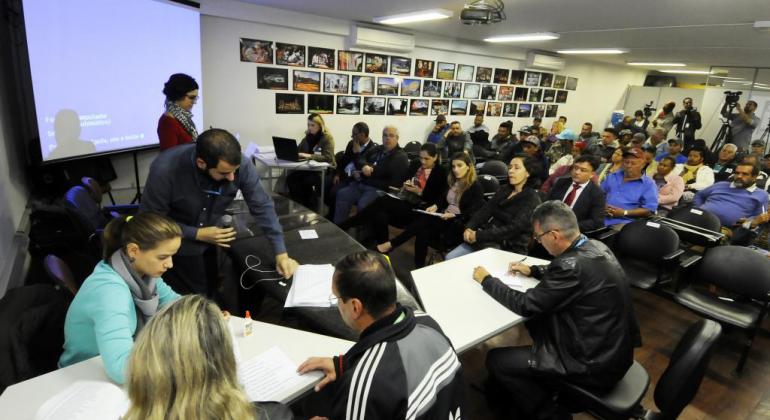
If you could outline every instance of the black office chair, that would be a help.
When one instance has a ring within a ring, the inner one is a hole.
[[[719,233],[721,229],[721,223],[718,217],[714,214],[708,211],[687,206],[688,207],[679,207],[672,210],[666,217],[670,219]],[[705,237],[694,232],[689,232],[685,229],[676,229],[675,231],[679,236],[681,241],[694,245],[707,247],[716,245],[717,244],[706,239]]]
[[[712,354],[714,346],[721,333],[721,326],[714,321],[701,319],[689,327],[677,345],[664,372],[658,382],[654,392],[654,403],[660,411],[644,410],[640,403],[649,386],[649,375],[643,367],[635,361],[621,380],[609,392],[595,392],[575,384],[565,383],[560,385],[561,393],[560,397],[566,401],[569,406],[579,407],[602,419],[616,419],[641,418],[652,420],[675,419],[692,400],[698,391]]]
[[[735,370],[736,375],[741,373],[749,354],[755,335],[767,313],[770,306],[770,261],[764,256],[750,249],[736,246],[721,246],[708,249],[696,270],[695,277],[700,285],[692,284],[675,294],[674,298],[677,302],[695,312],[724,324],[733,326],[746,331],[747,339]],[[705,284],[711,284],[726,292],[727,296],[720,296],[705,289]]]
[[[508,166],[504,162],[497,160],[490,160],[483,163],[485,164],[478,169],[478,175],[491,175],[497,178],[501,182],[506,182],[508,177]]]
[[[478,180],[482,188],[485,200],[490,198],[498,191],[500,187],[500,183],[497,178],[492,175],[485,174],[483,175],[479,175]]]
[[[66,290],[73,296],[77,293],[79,286],[68,264],[63,260],[53,254],[49,254],[44,259],[44,269],[55,285],[61,289]]]
[[[410,161],[419,157],[420,148],[423,144],[418,141],[411,141],[405,145],[403,149],[406,154],[409,157]]]
[[[674,279],[670,275],[678,263],[678,259],[685,252],[679,248],[679,238],[671,228],[657,223],[644,220],[638,220],[627,224],[615,237],[613,248],[618,259],[631,285],[644,290],[650,290],[667,281]]]

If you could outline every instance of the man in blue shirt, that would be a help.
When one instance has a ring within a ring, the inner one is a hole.
[[[232,227],[225,228],[217,226],[240,189],[252,216],[271,244],[275,255],[276,270],[287,279],[292,276],[298,265],[287,253],[282,228],[278,220],[271,197],[262,188],[256,169],[249,159],[242,154],[240,145],[233,135],[223,129],[210,129],[200,134],[195,144],[178,146],[161,153],[152,163],[143,194],[140,211],[150,211],[168,216],[180,225],[183,235],[182,244],[174,259],[175,265],[164,276],[164,280],[176,291],[183,294],[198,293],[213,296],[218,282],[219,258],[216,247],[229,248],[237,233]]]
[[[654,214],[658,206],[658,196],[655,181],[643,174],[642,169],[645,163],[643,153],[640,148],[628,148],[623,151],[623,169],[609,175],[601,185],[602,189],[606,192],[606,212],[605,225],[610,226],[626,224],[630,222],[635,218],[644,218]]]
[[[760,170],[757,165],[747,162],[742,162],[735,168],[732,182],[726,181],[718,182],[707,188],[698,192],[693,201],[693,206],[712,212],[718,216],[723,226],[731,229],[741,218],[751,218],[763,213],[767,210],[768,202],[768,194],[757,187],[755,183]]]
[[[664,157],[668,156],[672,158],[676,161],[676,164],[684,164],[687,162],[688,158],[681,153],[683,148],[683,144],[681,139],[673,138],[668,140],[668,151],[657,155],[655,160],[659,162]]]
[[[449,126],[445,115],[438,115],[435,120],[435,126],[429,134],[426,140],[426,143],[430,143],[437,144],[444,139]]]

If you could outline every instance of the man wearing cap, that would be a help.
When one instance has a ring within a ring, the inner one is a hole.
[[[614,152],[620,145],[617,139],[618,135],[616,130],[610,127],[604,129],[601,135],[601,142],[588,147],[587,152],[599,157],[604,162],[609,162],[611,157]]]
[[[449,126],[449,131],[445,132],[442,140],[438,142],[437,147],[439,150],[442,162],[448,162],[449,157],[455,154],[455,153],[465,151],[473,158],[473,144],[469,135],[467,132],[463,131],[462,126],[459,121],[453,121]]]
[[[687,161],[687,157],[681,154],[683,146],[682,139],[672,138],[668,140],[669,149],[667,153],[661,154],[655,157],[656,161],[660,161],[663,157],[668,156],[674,159],[678,165],[681,164],[685,164]]]
[[[658,206],[658,197],[656,184],[652,179],[642,173],[644,162],[643,152],[638,148],[628,148],[623,150],[623,169],[608,175],[601,185],[606,194],[606,212],[605,225],[613,227],[631,222],[635,218],[643,218],[654,214]]]
[[[673,120],[673,123],[676,130],[676,137],[683,141],[685,150],[689,151],[695,139],[695,131],[702,127],[701,116],[699,112],[693,108],[693,99],[689,97],[683,99],[683,109],[677,113]]]
[[[751,152],[752,154],[756,154],[761,156],[765,155],[765,143],[761,140],[756,140],[751,143]]]
[[[444,138],[445,133],[449,130],[449,126],[445,115],[438,115],[435,120],[435,124],[433,128],[426,139],[426,143],[430,143],[437,144]]]
[[[549,169],[548,159],[542,152],[540,148],[541,146],[541,141],[536,135],[531,135],[520,141],[520,143],[523,153],[529,155],[540,163],[541,167],[541,171],[538,175],[541,182],[545,181],[548,177],[548,167]]]
[[[564,129],[560,133],[555,135],[557,143],[551,146],[546,153],[549,161],[555,165],[555,162],[559,162],[562,164],[571,165],[572,163],[572,151],[577,135],[571,129]],[[553,167],[551,168],[554,170],[557,168]],[[549,173],[553,173],[550,169]],[[564,157],[564,160],[560,162]]]

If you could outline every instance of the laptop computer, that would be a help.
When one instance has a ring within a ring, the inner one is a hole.
[[[299,154],[297,140],[273,136],[272,138],[277,159],[286,161],[297,162],[299,161]]]

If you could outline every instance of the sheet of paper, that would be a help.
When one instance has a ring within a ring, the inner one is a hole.
[[[506,285],[511,288],[519,288],[523,286],[523,281],[526,277],[518,273],[512,274],[506,270],[502,270],[498,271],[494,271],[490,272],[491,275],[499,279]]]
[[[38,410],[35,416],[35,420],[85,420],[110,419],[119,420],[127,411],[130,403],[128,398],[121,388],[109,382],[87,381],[76,381],[46,401]]]
[[[430,212],[424,211],[426,210],[417,209],[413,209],[413,211],[423,214],[424,214],[437,217],[441,217],[442,215],[442,213]]]
[[[314,229],[307,229],[305,230],[299,230],[299,234],[301,238],[301,239],[305,240],[310,239],[316,239],[319,237],[316,230]]]
[[[390,192],[386,192],[386,195],[391,197],[392,198],[399,200],[404,200],[398,195]]]
[[[279,347],[275,346],[238,365],[239,379],[251,401],[276,401],[279,393],[294,386],[297,382],[301,380],[301,376],[296,371],[297,367]]]
[[[330,264],[322,265],[301,265],[295,272],[293,278],[292,285],[284,305],[286,307],[293,307],[297,306],[306,307],[331,307],[330,298],[331,292],[332,278],[334,271],[334,267]]]

